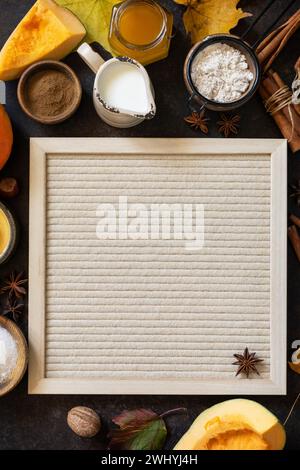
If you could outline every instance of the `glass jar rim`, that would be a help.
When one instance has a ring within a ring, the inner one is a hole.
[[[116,24],[117,26],[116,30],[116,34],[119,40],[125,47],[129,49],[133,49],[142,51],[146,49],[150,49],[154,47],[160,43],[165,34],[167,30],[167,17],[165,12],[163,8],[159,4],[152,0],[125,0],[120,6],[117,12],[116,19]],[[119,25],[120,20],[122,15],[128,7],[132,6],[135,2],[141,4],[145,3],[150,5],[156,9],[160,13],[162,26],[160,31],[154,40],[148,43],[144,44],[137,44],[130,42],[124,38],[120,32]]]

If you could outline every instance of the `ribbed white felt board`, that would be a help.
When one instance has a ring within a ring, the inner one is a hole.
[[[34,393],[233,393],[285,393],[285,373],[284,347],[285,341],[285,238],[280,223],[285,218],[285,147],[281,140],[245,146],[245,141],[228,141],[221,151],[220,141],[178,140],[129,139],[124,141],[106,139],[77,141],[51,140],[34,140],[31,163],[31,270],[30,336],[32,341],[30,373],[30,391]],[[160,236],[155,239],[123,239],[117,229],[115,239],[101,240],[96,237],[99,204],[109,203],[114,205],[117,221],[120,197],[127,198],[127,204],[144,204],[148,209],[153,204],[204,204],[204,247],[189,251],[184,240],[164,239]],[[242,376],[235,378],[236,366],[232,365],[234,353],[242,353],[246,346],[265,361],[259,366],[260,375],[247,380]],[[40,244],[39,237],[44,240],[40,274],[44,281],[43,299],[36,299],[32,279],[37,279],[37,264],[32,259]],[[40,234],[36,233],[38,215],[44,220]],[[42,188],[43,195],[38,202],[37,187]],[[38,333],[43,339],[43,344],[37,338]],[[39,359],[41,343],[43,350]]]

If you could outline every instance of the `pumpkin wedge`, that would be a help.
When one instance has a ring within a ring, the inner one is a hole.
[[[285,431],[283,427],[276,417],[264,407],[258,403],[247,399],[233,399],[218,404],[209,408],[198,416],[190,428],[173,449],[178,450],[282,450],[285,444]]]
[[[0,80],[10,80],[17,79],[26,68],[37,61],[49,59],[54,60],[60,60],[71,52],[76,47],[86,34],[86,31],[84,27],[74,14],[67,9],[58,5],[52,0],[38,0],[22,20],[10,36],[0,52]]]

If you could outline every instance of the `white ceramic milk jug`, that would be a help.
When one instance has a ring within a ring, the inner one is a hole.
[[[103,121],[112,126],[122,128],[132,127],[142,122],[146,119],[152,119],[156,113],[156,108],[153,95],[153,88],[148,74],[143,66],[133,59],[126,57],[119,57],[104,61],[102,57],[93,50],[87,43],[83,43],[77,51],[80,56],[96,75],[94,83],[93,98],[95,109]]]

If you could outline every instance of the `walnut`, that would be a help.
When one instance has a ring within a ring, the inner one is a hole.
[[[72,431],[78,435],[82,437],[90,438],[96,435],[100,430],[101,426],[101,422],[100,418],[96,412],[92,409],[87,407],[82,406],[78,406],[71,409],[68,413],[67,418],[67,422]]]

